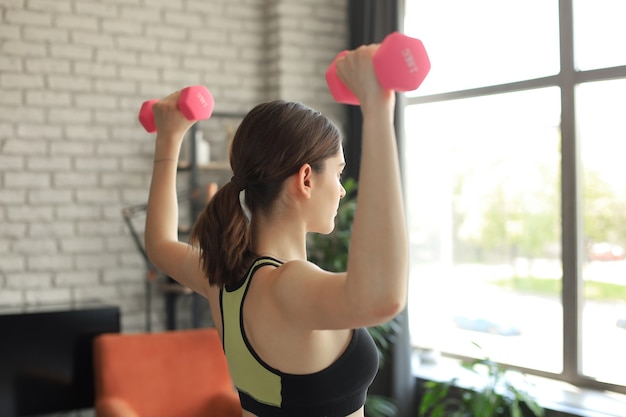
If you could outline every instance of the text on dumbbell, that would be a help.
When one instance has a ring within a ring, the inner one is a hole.
[[[196,96],[200,102],[200,103],[202,106],[203,107],[207,107],[209,104],[206,100],[204,96],[199,92],[196,95]]]
[[[409,73],[414,73],[418,71],[418,67],[411,52],[409,48],[401,49],[401,53],[404,59],[406,64],[409,69]]]

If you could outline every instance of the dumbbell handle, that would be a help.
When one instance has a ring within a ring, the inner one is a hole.
[[[375,52],[372,60],[379,84],[385,89],[395,91],[413,91],[419,87],[430,70],[430,61],[422,42],[416,38],[412,38],[398,32],[393,32],[386,37]],[[358,105],[359,101],[354,95],[337,76],[335,63],[338,58],[344,56],[349,51],[342,51],[333,61],[326,72],[326,80],[333,98],[338,102],[346,104]]]
[[[187,120],[203,120],[209,118],[212,113],[214,105],[214,100],[208,89],[203,86],[200,85],[187,87],[181,90],[178,102],[178,108]],[[140,122],[146,131],[153,134],[156,130],[152,106],[160,100],[147,100],[142,105],[138,117]]]

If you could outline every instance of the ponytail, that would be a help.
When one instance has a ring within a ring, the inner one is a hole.
[[[201,266],[211,285],[223,286],[235,283],[244,275],[245,269],[255,257],[251,249],[251,235],[247,220],[239,200],[240,187],[232,181],[220,188],[207,205],[194,224],[190,238],[190,243],[199,249]]]

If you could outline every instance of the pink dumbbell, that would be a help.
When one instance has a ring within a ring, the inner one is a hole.
[[[178,107],[187,120],[204,120],[211,116],[214,106],[214,100],[208,89],[203,86],[199,85],[184,88],[181,92],[178,103]],[[147,132],[152,133],[156,130],[152,105],[160,100],[148,100],[143,103],[139,112],[139,121]]]
[[[431,68],[429,59],[423,44],[420,40],[412,38],[398,32],[394,32],[385,37],[373,57],[373,63],[377,78],[381,86],[388,90],[405,92],[417,89],[421,84]],[[326,71],[326,80],[330,91],[336,102],[347,104],[358,105],[359,101],[337,76],[335,64],[336,59],[345,55],[349,51],[343,51],[335,58]]]

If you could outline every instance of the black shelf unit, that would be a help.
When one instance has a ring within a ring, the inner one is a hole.
[[[189,148],[188,159],[179,161],[178,171],[186,173],[188,190],[178,194],[179,202],[185,200],[189,202],[189,214],[190,224],[186,227],[179,227],[179,236],[189,234],[191,226],[203,209],[206,202],[201,191],[201,171],[221,171],[225,172],[231,170],[228,161],[213,161],[207,164],[198,165],[196,151],[196,139],[199,126],[202,122],[198,122],[191,127],[186,138]],[[181,296],[191,297],[191,327],[196,328],[201,327],[201,309],[202,303],[206,302],[203,297],[181,285],[170,277],[166,276],[163,284],[159,286],[158,291],[165,299],[165,326],[167,330],[176,330],[179,326],[177,320],[177,304]],[[128,228],[137,249],[144,260],[146,268],[145,287],[145,313],[146,317],[145,328],[147,332],[152,331],[152,290],[154,280],[159,274],[159,270],[149,260],[141,237],[132,219],[139,213],[145,213],[148,203],[127,207],[122,209],[122,217]],[[246,113],[213,112],[212,118],[226,118],[240,121]]]

